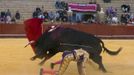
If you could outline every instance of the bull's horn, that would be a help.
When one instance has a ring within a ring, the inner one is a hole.
[[[23,47],[25,48],[29,45],[35,42],[36,41],[31,40],[33,41],[28,41],[30,42]]]

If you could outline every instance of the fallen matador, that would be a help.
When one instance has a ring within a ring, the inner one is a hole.
[[[76,61],[77,63],[77,64],[79,75],[86,75],[85,68],[85,63],[87,62],[91,62],[89,60],[89,56],[88,51],[87,53],[84,49],[80,48],[81,49],[77,49],[72,51],[64,51],[62,55],[62,60],[56,62],[60,62],[60,65],[58,73],[55,75],[63,75],[69,65],[70,62],[72,61]],[[57,64],[59,63],[54,63]]]

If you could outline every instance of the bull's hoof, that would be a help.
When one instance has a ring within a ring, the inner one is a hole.
[[[99,68],[99,71],[100,69],[103,73],[107,73],[107,70],[103,68]]]
[[[107,73],[107,71],[105,70],[101,70],[105,73]]]
[[[102,69],[101,69],[103,73],[107,73],[107,71]]]
[[[29,59],[33,61],[37,58],[33,57],[31,58]]]

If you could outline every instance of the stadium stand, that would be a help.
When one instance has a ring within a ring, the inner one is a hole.
[[[44,6],[44,10],[49,10],[50,12],[50,10],[54,11],[56,10],[55,8],[55,4],[56,0],[0,0],[0,11],[6,11],[4,10],[10,9],[13,14],[15,14],[16,10],[19,10],[22,16],[21,21],[22,23],[23,21],[24,20],[28,18],[31,18],[32,16],[32,12],[36,9],[34,8]],[[103,0],[96,0],[104,10],[105,12],[106,8],[107,8],[111,6],[114,6],[112,7],[117,8],[118,15],[119,17],[121,13],[122,15],[121,6],[123,4],[129,4],[131,8],[131,12],[133,12],[134,14],[134,1],[132,0],[111,0],[111,3],[104,3]],[[90,0],[61,0],[67,2],[82,3],[89,3]]]
[[[0,12],[2,11],[6,11],[7,9],[11,9],[10,10],[13,16],[15,14],[18,9],[21,15],[21,18],[19,22],[19,24],[1,24],[0,22],[0,37],[8,37],[12,36],[17,37],[15,36],[25,37],[25,34],[23,21],[27,19],[32,17],[32,13],[34,12],[37,7],[42,7],[42,5],[45,12],[45,10],[50,11],[56,11],[57,9],[55,7],[55,3],[57,0],[0,0]],[[88,32],[95,34],[96,35],[100,35],[100,37],[111,37],[109,38],[113,37],[117,38],[119,37],[134,38],[134,32],[133,34],[134,26],[132,25],[128,26],[124,25],[113,26],[107,25],[100,26],[100,24],[98,25],[96,24],[95,26],[94,24],[90,26],[83,24],[77,24],[80,26],[71,25],[73,26],[67,25],[63,25],[66,26],[74,28],[81,27],[78,29],[82,29],[80,30]],[[104,1],[102,0],[96,0],[96,3],[100,4],[100,5],[103,9],[104,11],[109,7],[111,6],[117,9],[118,17],[120,17],[122,13],[123,13],[121,9],[121,5],[125,4],[130,5],[131,9],[130,7],[130,12],[134,14],[134,1],[132,0],[111,0],[111,3],[104,3]],[[89,1],[92,1],[90,0],[59,0],[60,1],[64,1],[68,3],[70,2],[77,3],[89,3]],[[105,29],[104,31],[101,29]],[[44,25],[46,26],[50,25],[48,24],[49,25]],[[95,29],[98,28],[100,29]],[[93,1],[95,0],[92,0]],[[91,27],[93,28],[90,28]]]

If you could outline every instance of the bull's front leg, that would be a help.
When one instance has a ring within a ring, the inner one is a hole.
[[[43,57],[45,58],[39,63],[39,65],[43,65],[45,62],[46,61],[55,55],[57,52],[55,52],[52,50],[48,51],[47,51],[46,55],[45,53]]]
[[[32,57],[29,59],[33,61],[39,56],[36,55]]]
[[[39,65],[43,65],[45,62],[46,61],[52,57],[54,55],[50,55],[45,57],[44,58],[39,64]]]

